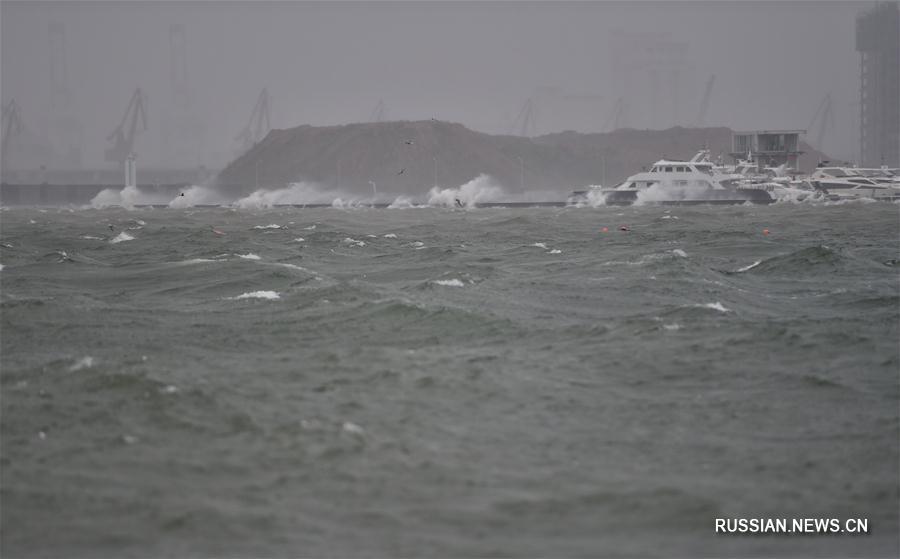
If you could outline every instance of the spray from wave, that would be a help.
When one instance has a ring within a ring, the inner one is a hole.
[[[442,189],[434,186],[429,192],[428,206],[461,207],[474,208],[477,203],[495,200],[503,194],[502,188],[496,184],[490,176],[483,174],[457,188],[450,188]]]
[[[339,201],[343,202],[344,193],[332,190],[326,190],[316,183],[306,182],[290,183],[286,188],[271,190],[260,189],[234,202],[234,206],[244,208],[266,208],[278,205],[300,205],[323,204],[333,204]]]
[[[91,199],[89,205],[96,209],[118,206],[118,207],[131,208],[138,205],[163,205],[169,203],[169,196],[165,194],[144,192],[135,186],[128,186],[122,189],[114,188],[108,188],[101,191]]]

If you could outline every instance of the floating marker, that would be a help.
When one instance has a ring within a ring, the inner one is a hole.
[[[769,235],[770,230],[766,228],[762,230],[763,235]]]
[[[619,227],[619,230],[625,232],[630,231],[630,229],[626,226],[624,225]]]
[[[608,232],[608,227],[605,227],[605,226],[600,230],[604,233]]]

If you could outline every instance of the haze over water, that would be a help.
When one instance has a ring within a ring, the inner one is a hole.
[[[898,321],[900,248],[897,204],[809,204],[760,206],[497,209],[292,209],[4,209],[0,215],[0,325],[2,555],[6,557],[313,556],[706,556],[887,557],[898,551]],[[870,535],[717,537],[715,517],[869,518]]]

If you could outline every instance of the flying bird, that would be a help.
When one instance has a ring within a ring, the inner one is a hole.
[[[405,172],[405,168],[403,168],[396,174],[401,175]]]
[[[405,140],[404,144],[405,143],[407,145],[412,145],[414,144],[414,140]]]

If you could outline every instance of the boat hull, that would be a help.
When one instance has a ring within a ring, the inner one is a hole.
[[[755,204],[772,204],[775,200],[767,191],[759,189],[704,189],[706,190],[677,191],[673,190],[669,195],[661,199],[647,200],[643,203],[663,205],[724,205],[743,204],[749,202]],[[605,204],[610,205],[631,205],[638,201],[639,190],[612,190],[605,193]]]

